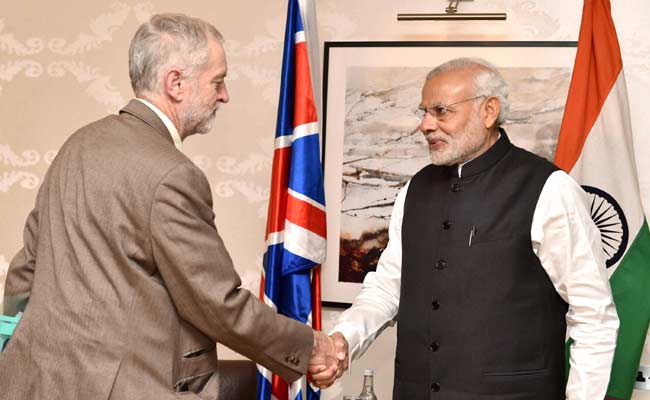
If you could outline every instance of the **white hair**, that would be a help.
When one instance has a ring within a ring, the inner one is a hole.
[[[129,49],[129,73],[132,87],[136,96],[160,90],[161,80],[161,74],[166,70],[172,67],[179,68],[191,77],[197,68],[206,64],[209,58],[208,34],[223,43],[223,37],[214,26],[202,20],[181,14],[158,14],[152,16],[150,20],[142,24],[136,32]]]
[[[500,111],[496,122],[498,127],[505,122],[509,111],[508,90],[508,85],[494,65],[482,59],[476,58],[455,58],[440,65],[429,72],[426,77],[427,81],[436,76],[445,72],[466,69],[475,69],[476,71],[473,75],[474,96],[481,96],[494,97],[498,98],[500,105]]]

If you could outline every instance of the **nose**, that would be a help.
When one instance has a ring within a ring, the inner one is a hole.
[[[222,103],[228,103],[229,101],[229,95],[226,84],[224,81],[220,86],[217,95],[217,100]]]
[[[438,120],[428,112],[426,112],[419,126],[420,131],[424,134],[426,135],[427,132],[431,132],[437,130],[438,128]]]

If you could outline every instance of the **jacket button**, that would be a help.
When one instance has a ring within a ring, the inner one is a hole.
[[[439,302],[434,300],[435,301],[432,301],[431,305],[433,310],[437,310],[441,307],[440,306]]]
[[[289,355],[291,356],[288,356],[284,359],[289,363],[290,363],[294,365],[298,365],[300,364],[300,360],[295,356],[293,355]]]
[[[442,259],[437,262],[436,261],[435,267],[440,270],[443,270],[447,265],[446,261]]]
[[[433,352],[439,351],[438,350],[440,347],[438,343],[439,342],[434,342],[430,344],[430,350]]]
[[[458,192],[462,190],[462,186],[460,184],[456,183],[455,183],[451,185],[451,188],[452,192]]]
[[[436,382],[431,384],[431,390],[434,392],[439,392],[441,387],[439,383]]]
[[[443,230],[447,230],[450,229],[453,223],[453,222],[449,220],[445,220],[447,221],[442,222],[441,226]]]

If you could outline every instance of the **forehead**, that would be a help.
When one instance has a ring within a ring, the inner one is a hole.
[[[425,82],[422,91],[422,103],[428,105],[439,103],[443,104],[456,101],[471,94],[473,82],[473,74],[466,68],[461,70],[453,70],[444,72],[433,77]]]

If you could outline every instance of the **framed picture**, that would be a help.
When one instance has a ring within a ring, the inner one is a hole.
[[[327,212],[328,247],[326,264],[322,268],[322,299],[325,306],[348,307],[358,293],[365,274],[375,269],[381,253],[388,241],[388,226],[395,196],[413,174],[430,162],[427,145],[418,128],[419,122],[414,113],[421,99],[421,90],[427,73],[436,66],[453,58],[464,57],[483,58],[496,66],[509,84],[510,113],[504,127],[513,143],[552,160],[555,150],[576,51],[577,42],[326,42],[324,60],[323,117],[323,155]]]

